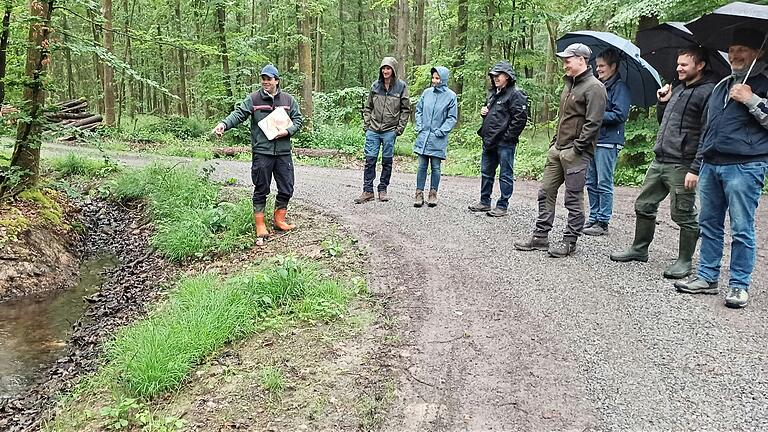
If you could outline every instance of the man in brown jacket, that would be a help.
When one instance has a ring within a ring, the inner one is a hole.
[[[538,250],[548,250],[550,256],[559,258],[568,256],[575,250],[577,237],[581,235],[584,223],[583,198],[588,163],[593,156],[603,117],[607,98],[604,86],[594,75],[588,61],[591,55],[591,49],[582,43],[570,44],[564,51],[556,53],[563,60],[565,73],[565,85],[561,96],[558,125],[555,136],[548,152],[541,187],[538,194],[538,203],[539,213],[533,234],[529,239],[515,241],[514,245],[516,249],[525,251]],[[550,245],[547,237],[553,225],[558,188],[565,182],[565,206],[568,211],[567,223],[562,242]]]
[[[363,191],[359,198],[355,198],[355,203],[360,204],[374,200],[373,186],[376,175],[376,164],[380,151],[382,158],[382,168],[378,188],[378,197],[380,201],[388,201],[387,190],[391,176],[396,137],[402,134],[406,126],[411,111],[407,85],[403,80],[398,79],[396,73],[398,64],[394,57],[385,57],[382,61],[379,71],[379,78],[372,84],[363,113],[365,136],[365,161]]]

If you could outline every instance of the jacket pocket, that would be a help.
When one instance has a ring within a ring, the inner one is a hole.
[[[695,208],[695,199],[696,195],[695,190],[688,191],[683,187],[675,187],[675,208],[680,211],[687,212],[692,212]]]

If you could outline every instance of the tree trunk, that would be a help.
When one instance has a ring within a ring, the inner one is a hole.
[[[414,50],[414,64],[421,65],[426,64],[425,53],[426,28],[424,24],[424,16],[426,4],[426,0],[417,0],[416,8],[417,6],[415,27]]]
[[[490,63],[491,61],[493,42],[492,34],[494,29],[495,9],[496,9],[495,4],[493,0],[487,0],[485,8],[486,16],[486,31],[484,41],[484,58],[486,63]]]
[[[25,75],[27,79],[24,84],[23,97],[26,103],[24,107],[24,115],[18,121],[17,134],[13,153],[10,164],[10,170],[19,172],[20,176],[18,185],[9,184],[4,182],[0,191],[0,197],[12,189],[23,189],[35,184],[39,177],[40,149],[41,144],[42,124],[45,120],[43,110],[46,94],[43,84],[45,72],[50,61],[48,48],[49,41],[51,14],[53,10],[53,0],[42,2],[38,0],[30,0],[30,16],[35,17],[30,26],[28,37],[27,59],[25,70]]]
[[[303,115],[308,118],[312,118],[312,91],[313,79],[311,44],[311,32],[312,20],[307,11],[308,9],[304,1],[297,2],[297,28],[301,36],[298,43],[299,71],[303,76],[301,84],[301,110]]]
[[[7,49],[9,40],[10,24],[10,18],[12,10],[12,3],[6,0],[2,23],[2,33],[0,33],[0,108],[5,100],[5,82],[7,58]]]
[[[169,107],[169,103],[167,95],[163,93],[159,96],[157,96],[158,90],[154,89],[153,93],[159,100],[157,104],[164,115],[168,114]],[[159,77],[159,86],[165,88],[165,66],[166,62],[161,60],[160,64]],[[164,57],[163,49],[162,44],[158,43],[158,52],[159,58],[163,59]],[[161,36],[161,27],[159,23],[157,26],[157,35],[159,39]]]
[[[321,70],[321,66],[322,30],[322,13],[316,18],[315,37],[315,53],[314,57],[315,61],[314,66],[314,91],[320,92],[322,88]]]
[[[339,14],[338,16],[340,36],[340,46],[338,60],[335,62],[338,64],[338,68],[336,78],[336,82],[343,82],[347,79],[346,74],[345,60],[347,59],[346,50],[346,34],[345,30],[347,26],[345,25],[347,17],[344,8],[345,0],[339,0],[338,7]]]
[[[98,88],[99,90],[97,96],[97,108],[100,113],[104,113],[104,102],[103,98],[104,80],[104,70],[100,59],[94,52],[93,57],[94,68],[98,82]],[[91,26],[94,41],[97,45],[101,45],[101,35],[100,30],[95,20],[96,20],[93,10],[89,8],[87,13]]]
[[[64,51],[67,85],[67,95],[68,99],[74,99],[74,79],[72,62],[71,55],[71,51],[68,47],[68,43],[69,39],[67,34],[70,29],[68,23],[66,15],[63,15],[63,24],[64,30],[63,35],[63,39],[65,46]],[[0,104],[2,104],[2,99],[0,96]]]
[[[408,59],[409,31],[409,5],[408,0],[398,0],[397,23],[397,43],[395,55],[398,61],[398,67],[397,76],[404,79],[405,77],[406,63]]]
[[[178,47],[179,73],[179,90],[180,106],[181,110],[180,114],[185,117],[189,117],[190,116],[187,96],[186,67],[185,54],[183,47]],[[178,34],[183,34],[180,6],[180,0],[174,0],[174,10],[176,21]]]
[[[122,117],[125,105],[128,103],[134,104],[133,95],[131,91],[131,84],[127,85],[129,86],[130,97],[126,97],[126,74],[124,70],[121,74],[118,87],[118,94],[119,100],[118,104],[117,121],[119,127],[122,123]],[[136,1],[134,0],[129,13],[128,3],[127,0],[122,0],[122,7],[125,18],[123,22],[123,28],[126,29],[130,28],[135,7]],[[131,39],[129,35],[125,35],[126,39],[123,58],[124,63],[130,66],[131,64]]]
[[[230,100],[233,96],[229,64],[229,58],[227,52],[227,47],[225,30],[226,14],[223,2],[219,1],[216,5],[217,23],[217,31],[219,42],[219,47],[221,56],[222,68],[222,78],[226,94]]]
[[[554,83],[557,76],[557,67],[558,63],[555,59],[557,32],[558,23],[554,21],[547,21],[546,26],[548,37],[548,42],[547,47],[548,53],[545,65],[545,84],[547,89],[554,87]],[[552,101],[549,92],[544,92],[541,109],[540,110],[542,122],[547,122],[554,118],[555,114],[550,107]]]
[[[466,61],[467,45],[468,17],[468,0],[458,0],[457,22],[458,26],[457,31],[457,43],[458,53],[453,66],[455,73],[464,67]],[[453,80],[454,92],[461,97],[463,90],[463,77],[459,74],[455,74],[455,79]]]
[[[110,126],[115,126],[115,96],[114,71],[112,67],[105,62],[104,65],[104,103],[105,123]],[[102,7],[102,12],[104,19],[104,49],[109,53],[113,54],[112,12],[112,0],[103,0]]]
[[[357,0],[358,9],[357,20],[356,19],[357,27],[357,39],[358,43],[363,43],[364,39],[364,23],[363,18],[364,14],[363,7],[363,0]],[[358,66],[358,79],[360,85],[365,85],[365,77],[364,68],[362,54],[358,57],[357,67]]]

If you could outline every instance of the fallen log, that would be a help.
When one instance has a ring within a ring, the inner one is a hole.
[[[90,117],[94,115],[94,114],[87,112],[76,113],[62,112],[53,112],[55,113],[46,114],[46,116],[49,120],[56,121],[71,119],[82,119]]]
[[[80,103],[80,104],[65,108],[60,110],[59,113],[69,113],[78,112],[86,108],[87,108],[88,104],[87,102]]]
[[[87,102],[85,98],[77,98],[79,99],[75,99],[64,101],[59,102],[55,104],[53,105],[64,108],[67,108],[82,104],[83,102]]]
[[[94,129],[102,125],[101,121],[93,123],[77,128],[81,131],[89,131]]]
[[[93,115],[93,116],[71,123],[70,122],[70,126],[76,127],[80,127],[88,125],[93,123],[100,122],[104,119],[101,115]]]
[[[221,157],[234,156],[241,153],[250,152],[250,148],[244,147],[221,147],[217,148],[214,148],[212,152],[214,157]]]

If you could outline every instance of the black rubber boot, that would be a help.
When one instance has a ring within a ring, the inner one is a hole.
[[[693,270],[692,258],[695,251],[699,235],[698,230],[681,229],[680,233],[678,257],[677,261],[666,269],[663,274],[664,278],[675,279],[681,279],[691,274]]]
[[[638,261],[643,262],[647,262],[648,258],[648,249],[653,239],[656,225],[655,220],[638,216],[636,220],[635,234],[632,246],[627,250],[623,252],[610,254],[610,259],[614,261],[623,262]]]

